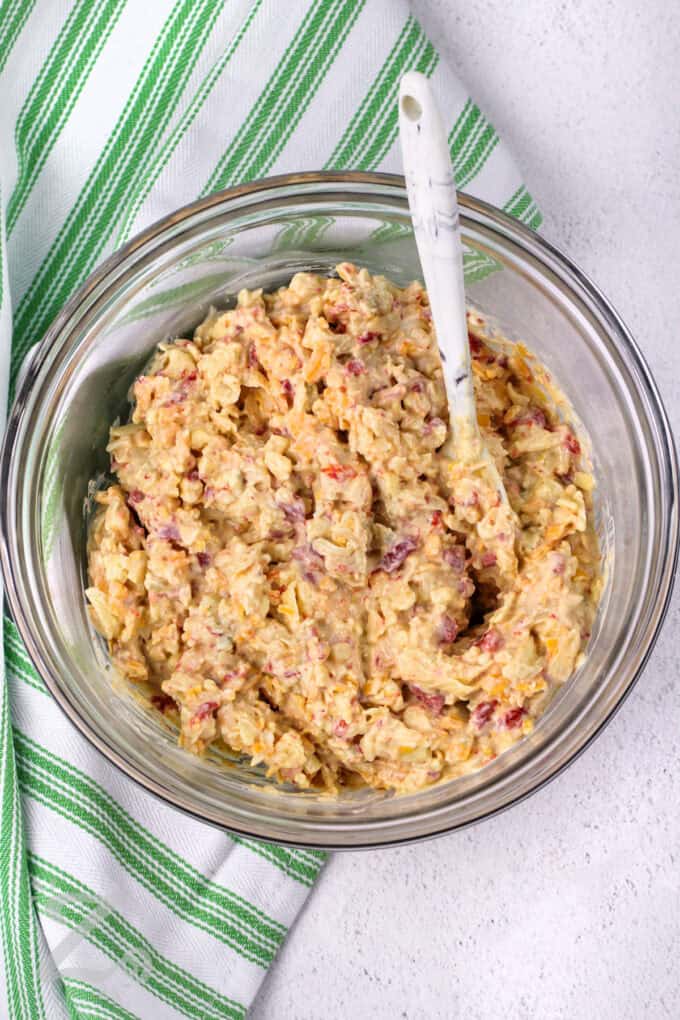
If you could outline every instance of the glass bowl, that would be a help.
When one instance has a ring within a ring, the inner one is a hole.
[[[323,848],[353,848],[390,845],[442,833],[479,820],[519,800],[556,775],[591,741],[618,707],[645,665],[668,603],[677,551],[677,466],[668,421],[649,371],[625,325],[591,282],[554,247],[501,212],[467,196],[460,196],[468,299],[511,338],[522,339],[555,374],[591,439],[597,490],[597,527],[607,559],[608,580],[584,665],[555,698],[531,735],[479,772],[408,796],[363,789],[334,799],[273,784],[258,770],[224,753],[198,759],[175,747],[175,735],[159,714],[146,712],[138,700],[120,694],[121,681],[111,675],[103,645],[90,628],[84,601],[86,527],[84,513],[90,479],[108,467],[105,449],[110,422],[127,414],[127,390],[158,341],[186,333],[206,315],[211,305],[225,306],[242,287],[275,288],[300,269],[328,273],[338,261],[351,260],[404,284],[420,274],[402,177],[382,175],[318,173],[274,178],[216,194],[183,208],[146,230],[105,262],[74,295],[50,329],[26,371],[6,432],[1,469],[2,563],[11,610],[34,663],[57,701],[82,733],[113,763],[159,797],[199,818],[237,832],[282,843]]]

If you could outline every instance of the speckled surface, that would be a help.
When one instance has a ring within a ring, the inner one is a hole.
[[[547,788],[504,815],[468,831],[414,847],[366,854],[334,855],[249,1013],[251,1020],[438,1020],[653,1020],[680,1015],[680,678],[676,642],[680,624],[680,591],[676,593],[662,636],[641,681],[615,720],[581,759]],[[680,8],[666,0],[525,0],[511,5],[505,0],[413,0],[414,11],[521,160],[528,185],[545,213],[544,233],[583,266],[623,314],[652,366],[677,433],[680,423],[680,125],[676,107],[680,91]]]

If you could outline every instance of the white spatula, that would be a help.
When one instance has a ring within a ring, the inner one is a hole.
[[[456,188],[445,134],[428,79],[419,72],[408,72],[401,78],[399,106],[399,128],[405,177],[414,231],[438,342],[442,355],[450,421],[449,436],[442,452],[458,461],[484,463],[489,482],[494,485],[502,501],[507,504],[507,495],[498,470],[482,439],[478,426],[466,318],[462,246]]]

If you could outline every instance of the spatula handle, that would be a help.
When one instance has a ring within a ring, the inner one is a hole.
[[[444,373],[452,430],[476,435],[477,427],[466,319],[461,233],[456,189],[446,136],[428,79],[420,72],[408,72],[401,79],[399,109],[400,134],[405,175],[415,235],[438,341],[444,360]]]

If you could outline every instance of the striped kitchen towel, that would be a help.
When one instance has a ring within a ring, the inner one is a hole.
[[[412,67],[430,75],[450,129],[450,147],[459,187],[502,207],[533,227],[541,217],[495,130],[439,57],[402,0],[89,0],[3,0],[0,7],[0,385],[3,402],[25,354],[41,337],[70,294],[115,247],[158,217],[202,194],[273,173],[321,168],[399,171],[396,98],[400,75]],[[179,814],[132,784],[83,740],[51,701],[10,620],[4,620],[4,683],[0,689],[0,794],[2,801],[0,884],[3,958],[0,1014],[14,1018],[242,1018],[322,865],[324,855],[230,837]]]

